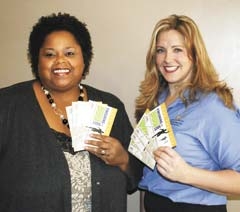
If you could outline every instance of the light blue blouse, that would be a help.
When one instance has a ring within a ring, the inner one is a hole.
[[[239,109],[234,111],[227,108],[215,93],[210,93],[212,94],[199,96],[199,100],[191,104],[186,108],[182,101],[178,99],[170,105],[168,107],[168,111],[177,144],[175,150],[183,157],[186,162],[195,167],[210,170],[214,170],[231,169],[240,172],[240,113]],[[140,188],[147,190],[160,195],[165,196],[171,199],[175,202],[179,202],[208,205],[215,205],[226,204],[226,197],[221,195],[197,188],[192,186],[170,181],[162,177],[156,169],[153,171],[145,166],[143,176],[139,184]],[[159,97],[159,103],[165,102],[166,92]]]

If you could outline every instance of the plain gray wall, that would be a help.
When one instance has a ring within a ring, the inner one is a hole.
[[[198,25],[205,41],[209,54],[221,77],[229,82],[234,89],[236,100],[240,105],[240,24],[240,0],[201,0],[197,1],[189,0],[181,0],[183,1],[171,0],[166,1],[160,0],[123,0],[119,1],[113,0],[63,0],[49,0],[34,1],[26,0],[22,1],[16,0],[11,0],[5,1],[1,0],[0,15],[0,24],[1,28],[0,39],[1,44],[0,57],[1,66],[0,77],[0,88],[20,81],[27,80],[32,78],[30,67],[27,60],[27,50],[28,38],[32,25],[35,24],[40,16],[60,11],[70,13],[86,23],[92,36],[94,51],[93,64],[92,62],[90,73],[85,82],[104,90],[110,91],[119,96],[125,104],[129,116],[133,125],[135,125],[134,116],[134,101],[138,93],[138,86],[143,77],[145,69],[145,58],[151,35],[154,26],[158,20],[172,14],[184,14],[193,18]],[[128,212],[139,212],[139,193],[129,196]],[[240,204],[236,197],[234,200],[230,200],[228,206],[230,212],[235,212],[240,210]]]

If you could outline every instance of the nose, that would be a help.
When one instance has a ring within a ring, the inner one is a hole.
[[[63,55],[57,55],[55,62],[55,64],[59,64],[67,62],[66,61],[65,56]]]
[[[172,61],[172,56],[171,52],[167,51],[165,55],[165,62],[168,63]]]

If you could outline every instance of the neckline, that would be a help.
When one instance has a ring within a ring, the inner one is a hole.
[[[68,119],[64,116],[62,111],[58,108],[54,100],[54,99],[49,91],[50,90],[48,90],[44,87],[42,83],[40,83],[41,88],[46,97],[54,112],[61,120],[63,125],[69,128],[69,124]],[[82,85],[80,84],[79,83],[79,87],[80,93],[78,99],[78,101],[83,101],[84,99],[84,89]]]

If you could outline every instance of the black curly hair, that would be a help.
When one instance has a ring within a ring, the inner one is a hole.
[[[53,32],[63,30],[70,32],[75,38],[78,43],[81,47],[85,66],[83,72],[83,78],[89,73],[89,68],[93,55],[91,37],[85,23],[81,22],[75,17],[69,14],[65,13],[58,12],[60,13],[53,13],[47,16],[42,16],[38,21],[33,27],[29,37],[28,50],[28,58],[31,65],[32,72],[35,77],[39,79],[38,69],[39,53],[40,49],[42,46],[47,36],[48,35]]]

